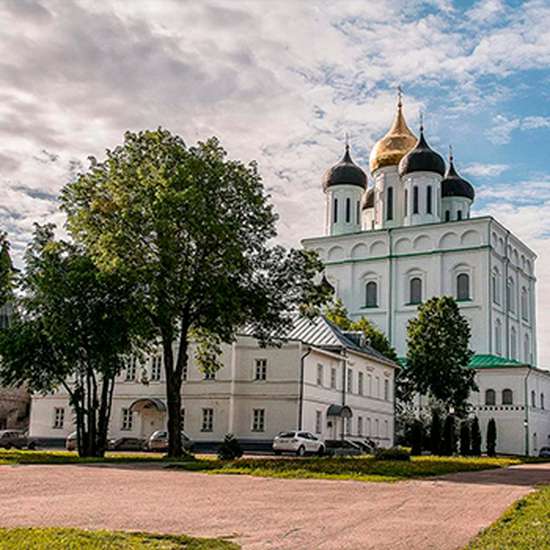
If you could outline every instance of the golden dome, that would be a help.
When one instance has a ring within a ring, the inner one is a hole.
[[[385,136],[377,142],[371,152],[370,159],[370,169],[371,173],[382,167],[398,165],[402,157],[415,146],[417,139],[408,127],[402,112],[402,105],[401,98],[399,98],[397,112],[395,118],[391,127]]]

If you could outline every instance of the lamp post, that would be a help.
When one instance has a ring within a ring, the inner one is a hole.
[[[523,424],[525,432],[525,456],[529,456],[529,442],[528,423],[527,418],[525,418],[523,422]]]

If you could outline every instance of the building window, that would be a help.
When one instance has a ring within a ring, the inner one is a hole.
[[[253,417],[252,432],[265,432],[265,409],[253,409]]]
[[[462,301],[470,299],[470,279],[469,275],[465,273],[462,273],[457,276],[456,282],[457,286],[457,300]]]
[[[367,394],[368,396],[372,396],[373,389],[372,384],[372,377],[369,373],[367,376],[368,387],[367,390],[368,393]]]
[[[152,358],[151,375],[151,381],[159,381],[161,378],[162,361],[162,357],[161,355],[157,355]]]
[[[188,363],[186,362],[183,367],[182,374],[182,380],[185,381],[187,380],[188,372]]]
[[[389,433],[389,427],[388,422],[386,419],[384,422],[384,437],[388,437]]]
[[[492,406],[496,405],[496,394],[494,390],[492,389],[487,389],[485,393],[485,405]]]
[[[215,380],[216,376],[216,375],[215,371],[209,368],[210,369],[205,370],[204,373],[204,380],[207,381]]]
[[[514,312],[515,312],[515,286],[514,282],[512,278],[509,278],[507,284],[507,307],[509,311]]]
[[[345,421],[345,431],[346,435],[351,435],[352,431],[352,419],[350,418],[346,418]]]
[[[330,385],[331,389],[336,389],[336,387],[337,373],[336,368],[332,367],[331,369],[330,376]]]
[[[347,391],[348,393],[352,393],[353,387],[353,372],[351,368],[348,368],[347,371]]]
[[[408,216],[408,191],[409,190],[405,189],[404,194],[404,202],[405,216]]]
[[[359,224],[360,224],[360,201],[356,201],[356,223]]]
[[[501,321],[497,318],[495,325],[495,350],[497,355],[501,355],[502,353],[502,332]]]
[[[351,221],[351,200],[350,198],[346,198],[346,223],[350,223]]]
[[[534,408],[536,408],[536,395],[534,390],[532,390],[531,393],[531,406]]]
[[[449,222],[451,218],[451,214],[450,210],[446,210],[445,213],[445,221],[448,222]]]
[[[136,380],[137,372],[137,358],[134,356],[132,356],[126,360],[126,373],[125,380],[128,381],[134,381]]]
[[[418,214],[419,210],[419,191],[418,186],[414,186],[413,191],[413,214]]]
[[[360,415],[357,420],[357,431],[359,436],[363,436],[363,419]]]
[[[65,409],[63,408],[56,408],[58,407],[54,408],[54,413],[53,428],[56,429],[62,429],[64,426],[64,417]]]
[[[255,380],[260,380],[265,381],[266,379],[267,367],[267,359],[256,359],[255,362]]]
[[[388,221],[393,220],[393,189],[394,188],[390,187],[387,190],[387,199],[386,212],[386,216]]]
[[[213,432],[213,408],[202,408],[202,421],[201,432]]]
[[[333,201],[334,206],[333,213],[333,223],[338,223],[338,199],[336,198],[334,198],[334,203]]]
[[[371,420],[368,416],[367,418],[366,431],[366,435],[369,436],[371,436],[372,435],[372,431]]]
[[[320,411],[316,411],[315,429],[315,433],[320,434],[322,433],[322,412]]]
[[[121,413],[122,416],[121,421],[121,430],[124,431],[131,431],[133,428],[133,412],[128,408],[122,408]]]
[[[377,437],[378,438],[380,434],[379,427],[379,419],[375,419],[375,437]]]
[[[377,298],[377,283],[374,281],[369,281],[366,285],[366,307],[378,307]]]
[[[322,364],[318,364],[317,367],[317,385],[319,386],[323,386],[324,378],[324,369]]]
[[[517,359],[517,334],[516,330],[513,326],[511,329],[510,340],[511,358],[515,360]]]
[[[422,301],[422,280],[418,277],[411,278],[409,283],[410,289],[410,296],[409,300],[410,304],[420,304]]]
[[[364,395],[364,376],[363,372],[359,372],[358,375],[358,391],[359,395]]]
[[[428,214],[432,214],[432,186],[428,186],[427,189],[427,199],[426,210]]]
[[[462,220],[462,212],[463,211],[459,210],[457,212],[457,220],[460,221]]]
[[[183,408],[181,409],[181,413],[180,426],[182,431],[185,430],[185,412],[186,412],[185,408]]]
[[[523,319],[527,321],[529,320],[529,307],[528,292],[526,288],[522,286],[521,297],[521,314]]]
[[[541,409],[545,409],[544,396],[544,395],[541,391],[540,397],[540,401]]]
[[[526,334],[524,338],[524,360],[526,363],[530,363],[530,342],[529,335]]]
[[[497,304],[500,304],[501,297],[500,294],[500,275],[498,271],[499,270],[494,270],[492,276],[492,284],[493,302]]]
[[[386,378],[384,381],[384,400],[388,401],[389,399],[389,382]]]
[[[512,405],[513,403],[513,393],[511,389],[504,389],[502,392],[502,404],[505,405]]]
[[[375,396],[376,398],[380,398],[380,381],[379,377],[376,377],[375,382],[376,382],[375,387]]]

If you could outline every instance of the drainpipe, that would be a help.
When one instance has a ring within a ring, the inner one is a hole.
[[[510,232],[507,229],[506,233],[505,246],[505,275],[504,279],[505,299],[505,328],[506,344],[505,348],[506,352],[506,357],[509,358],[510,356],[510,304],[508,288],[509,260],[508,253],[508,249]],[[510,296],[511,299],[511,293]]]
[[[304,386],[304,378],[305,360],[312,350],[309,346],[307,352],[301,356],[300,365],[300,389],[299,393],[298,416],[298,430],[300,431],[302,430],[303,414],[303,408]]]
[[[528,412],[529,406],[528,380],[529,375],[532,371],[528,365],[528,371],[525,377],[524,383],[525,391],[525,417],[524,421],[525,433],[525,455],[529,457],[529,416]]]

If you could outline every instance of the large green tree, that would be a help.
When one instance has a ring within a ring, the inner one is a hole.
[[[470,329],[468,322],[461,314],[453,297],[444,296],[432,298],[420,306],[417,317],[409,321],[407,339],[408,350],[407,355],[407,377],[418,393],[429,395],[445,404],[447,409],[454,408],[457,413],[464,412],[470,392],[477,389],[474,379],[476,372],[468,367],[473,351],[469,349]]]
[[[1,232],[0,231],[0,308],[13,299],[14,277],[15,273],[10,256],[10,248],[6,233]]]
[[[163,129],[126,134],[123,144],[108,152],[103,162],[92,159],[90,169],[65,187],[62,196],[63,207],[68,216],[68,228],[75,240],[87,246],[101,270],[123,270],[134,280],[151,323],[162,346],[166,383],[170,456],[181,455],[181,396],[182,376],[189,359],[189,343],[197,340],[200,350],[196,358],[204,368],[212,368],[220,343],[232,341],[238,327],[248,324],[263,343],[290,328],[297,304],[313,307],[326,299],[326,288],[313,282],[322,269],[322,264],[314,253],[270,245],[276,234],[276,216],[265,192],[256,164],[230,160],[215,137],[188,148],[181,138]]]
[[[0,382],[13,386],[25,384],[32,392],[48,392],[64,386],[75,414],[79,452],[83,456],[102,456],[105,450],[115,378],[122,368],[125,357],[140,349],[141,344],[148,339],[148,325],[143,325],[139,302],[135,300],[128,283],[115,271],[104,273],[98,270],[91,258],[75,245],[54,240],[54,226],[36,227],[34,238],[25,254],[25,268],[20,284],[16,315],[13,322],[0,336]]]

